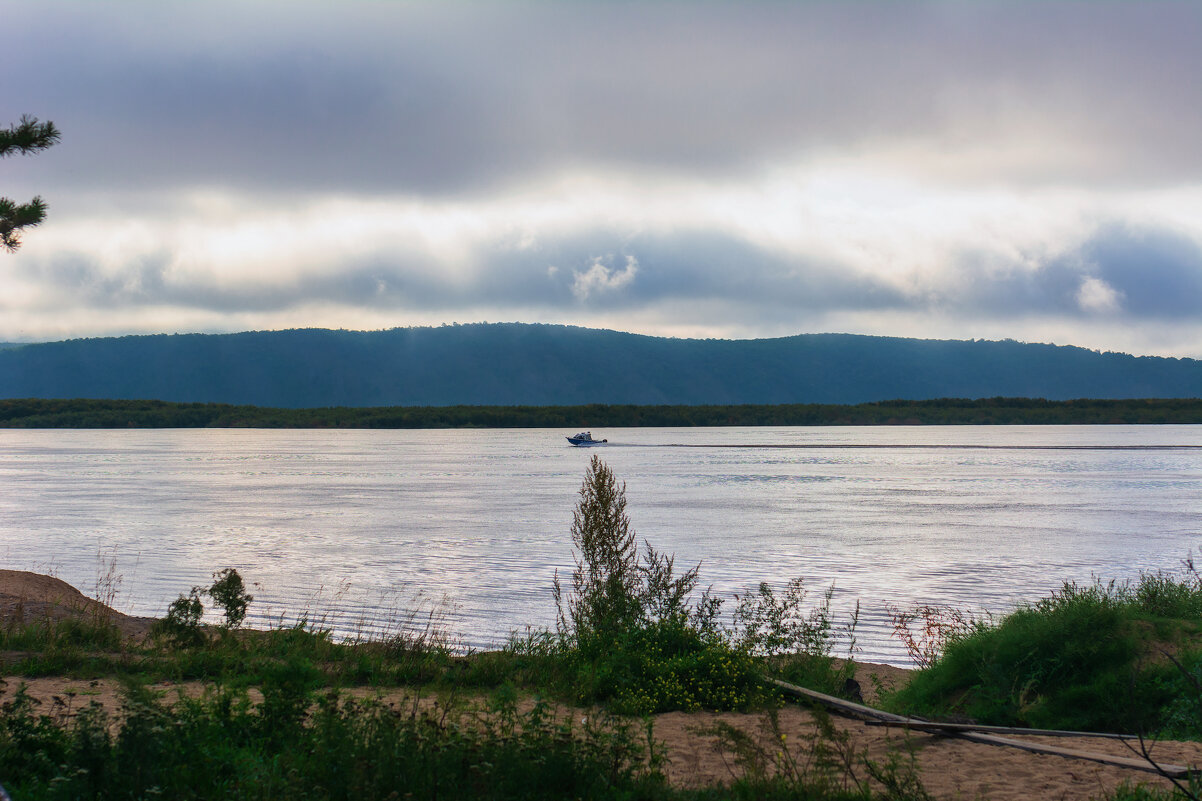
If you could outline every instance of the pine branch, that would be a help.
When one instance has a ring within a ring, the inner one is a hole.
[[[35,116],[23,115],[18,123],[5,130],[0,128],[0,158],[15,153],[25,155],[49,148],[59,141],[60,133],[53,122],[40,123]]]
[[[31,154],[50,147],[59,142],[60,134],[52,121],[40,123],[35,116],[23,115],[18,123],[0,131],[0,158],[13,154]],[[0,198],[0,249],[15,252],[21,245],[21,229],[38,225],[45,217],[47,206],[39,195],[26,204],[19,204],[7,198]]]
[[[21,245],[20,235],[21,229],[38,225],[45,218],[46,204],[40,197],[36,197],[27,204],[18,204],[7,198],[0,198],[0,248],[14,253]]]

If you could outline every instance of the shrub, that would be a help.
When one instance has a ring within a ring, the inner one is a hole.
[[[697,606],[689,606],[688,599],[698,581],[699,564],[680,576],[675,576],[674,557],[657,553],[648,541],[642,554],[626,513],[625,483],[619,484],[612,471],[594,454],[580,492],[580,500],[573,514],[572,538],[576,551],[571,591],[565,599],[557,572],[553,581],[560,637],[586,647],[595,640],[603,644],[631,628],[672,619],[693,617],[699,629],[709,626],[718,607],[706,595]]]
[[[614,709],[637,715],[671,710],[730,709],[761,703],[772,696],[761,680],[768,656],[788,677],[829,692],[837,691],[851,674],[851,666],[836,671],[830,650],[838,637],[829,612],[830,592],[819,607],[806,613],[804,584],[795,579],[779,595],[767,584],[739,600],[733,630],[718,625],[722,601],[706,591],[694,598],[700,565],[677,575],[673,556],[659,553],[647,542],[641,552],[626,513],[625,487],[599,458],[594,455],[582,485],[572,527],[576,566],[566,596],[556,574],[554,592],[558,614],[558,657],[567,674],[562,678],[578,702],[609,702]],[[855,617],[846,632],[854,634]]]
[[[1174,739],[1202,739],[1202,655],[1195,653],[1183,663],[1175,658],[1172,660],[1177,673],[1170,681],[1172,699],[1165,705],[1161,722],[1162,729],[1161,734]]]
[[[206,592],[218,606],[224,610],[226,627],[231,629],[239,627],[244,619],[249,605],[254,597],[247,593],[242,579],[236,569],[227,568],[219,572],[213,574],[214,582]]]
[[[577,701],[609,701],[624,712],[643,714],[671,709],[693,709],[701,706],[727,708],[747,702],[745,685],[757,683],[751,670],[724,677],[718,667],[737,656],[717,634],[713,619],[720,605],[706,593],[695,606],[689,598],[697,583],[699,565],[677,576],[673,557],[657,553],[648,542],[641,553],[626,513],[625,484],[619,484],[612,471],[594,454],[580,491],[580,500],[573,514],[572,537],[576,551],[571,590],[565,597],[557,574],[554,583],[561,657],[568,668],[567,680]]]
[[[974,632],[987,628],[991,619],[987,616],[980,618],[953,607],[924,604],[920,604],[907,611],[891,605],[887,606],[895,636],[899,638],[911,659],[918,668],[927,668],[934,664],[949,644]]]
[[[724,638],[701,633],[680,618],[669,618],[633,628],[616,638],[604,653],[577,652],[573,661],[577,665],[573,682],[577,700],[585,702],[607,701],[611,709],[622,714],[644,715],[673,710],[734,709],[762,703],[770,697],[761,680],[762,665],[745,652],[732,648]]]
[[[208,595],[224,612],[224,627],[226,631],[239,627],[244,620],[249,604],[254,598],[246,592],[242,578],[234,568],[228,568],[213,574],[214,582],[209,588],[193,587],[187,595],[182,594],[169,605],[166,616],[154,623],[153,635],[177,647],[186,648],[204,644],[207,640],[201,624],[205,608],[200,598],[201,594]]]
[[[194,587],[188,595],[182,594],[169,605],[166,616],[156,621],[153,630],[155,635],[178,647],[192,647],[202,644],[205,638],[200,623],[203,613],[203,605],[199,597],[199,589]]]
[[[794,578],[779,593],[766,583],[761,583],[756,591],[737,596],[732,629],[727,636],[736,651],[770,658],[769,662],[784,679],[830,694],[838,694],[855,672],[850,658],[837,668],[832,654],[840,640],[846,640],[849,657],[854,652],[859,610],[858,602],[848,623],[840,629],[836,628],[830,608],[834,587],[828,588],[819,604],[806,611],[806,590],[802,578]]]

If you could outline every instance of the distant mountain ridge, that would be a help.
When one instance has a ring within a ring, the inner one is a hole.
[[[278,407],[503,405],[859,403],[893,399],[1027,397],[1060,400],[1080,398],[1202,398],[1202,361],[1098,352],[1077,347],[998,341],[923,340],[843,334],[810,334],[759,340],[698,340],[666,338],[557,325],[505,323],[393,329],[373,332],[315,329],[211,335],[187,334],[80,339],[0,349],[0,398],[99,398],[231,403]]]

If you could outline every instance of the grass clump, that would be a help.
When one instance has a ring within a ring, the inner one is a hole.
[[[125,646],[124,637],[113,621],[103,614],[77,610],[78,614],[56,618],[48,615],[40,619],[26,620],[24,604],[20,602],[0,628],[0,650],[15,655],[14,668],[26,675],[45,675],[72,671],[92,674],[105,671],[116,654],[119,658]]]
[[[395,632],[375,638],[338,639],[329,628],[303,617],[292,624],[264,630],[232,631],[223,627],[213,632],[201,628],[201,647],[180,647],[175,640],[158,639],[150,649],[142,653],[138,664],[146,677],[176,680],[204,680],[248,686],[259,684],[280,664],[304,660],[312,664],[327,686],[414,686],[460,684],[480,685],[466,667],[471,658],[456,654],[452,640],[439,635],[412,636],[406,632]],[[499,675],[488,686],[495,686],[506,679]]]
[[[1178,651],[1196,668],[1202,589],[1195,576],[1175,577],[1159,573],[1147,574],[1134,583],[1096,582],[1085,586],[1068,583],[1049,597],[1020,608],[994,624],[978,621],[951,632],[940,654],[892,699],[894,707],[919,715],[963,715],[982,723],[1061,729],[1136,733],[1158,731],[1171,724],[1179,736],[1202,737],[1202,718],[1193,715],[1185,678],[1165,655]]]
[[[733,757],[743,776],[731,790],[755,790],[754,796],[735,791],[727,798],[835,799],[842,801],[885,799],[892,801],[933,801],[920,780],[914,751],[904,750],[891,753],[884,761],[873,760],[855,747],[848,732],[839,730],[826,710],[813,709],[816,726],[814,732],[803,736],[800,742],[790,741],[783,730],[776,709],[765,711],[758,735],[721,721],[706,731],[715,737]]]
[[[46,619],[20,623],[14,622],[0,630],[0,650],[11,651],[33,651],[49,653],[83,653],[93,651],[116,651],[122,647],[122,635],[119,629],[110,621],[100,617],[86,616],[62,618],[58,620]]]

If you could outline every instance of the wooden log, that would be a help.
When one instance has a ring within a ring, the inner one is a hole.
[[[837,712],[881,724],[894,725],[930,731],[979,743],[1011,747],[1030,752],[1091,761],[1114,766],[1160,774],[1176,779],[1186,778],[1192,774],[1202,772],[1198,769],[1166,764],[1154,765],[1147,760],[1096,754],[1037,743],[1020,741],[962,728],[965,724],[942,724],[910,718],[879,710],[775,679],[765,677],[768,682],[793,695],[815,701]],[[1023,733],[1045,735],[1044,730],[1027,730]]]
[[[830,708],[848,715],[869,720],[876,720],[896,724],[905,722],[907,718],[843,699],[791,684],[774,678],[764,677],[766,681],[793,695],[817,701]]]
[[[1092,761],[1104,764],[1159,774],[1175,779],[1187,779],[1191,774],[1202,772],[1195,768],[1159,763],[1155,765],[1147,759],[1139,758],[1129,758],[1085,752],[1048,745],[1021,741],[992,735],[973,732],[961,732],[951,734],[965,740],[993,745],[1007,746],[1034,753],[1054,755],[1067,758]]]
[[[1139,735],[1109,733],[1035,729],[1030,728],[954,723],[928,720],[920,718],[903,718],[904,722],[868,721],[867,725],[889,726],[896,725],[903,725],[914,730],[936,732],[975,732],[1007,735],[1034,735],[1052,737],[1073,737],[1130,740],[1137,740]]]

